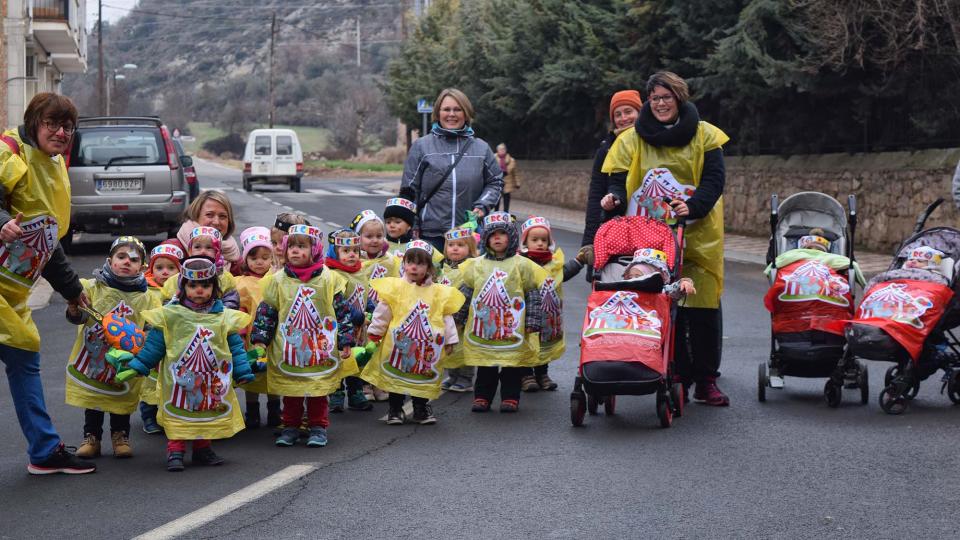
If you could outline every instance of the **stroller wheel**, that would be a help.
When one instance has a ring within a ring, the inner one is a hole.
[[[598,414],[598,408],[600,401],[600,399],[589,393],[587,396],[586,406],[587,410],[592,417]]]
[[[891,385],[884,388],[879,395],[879,402],[882,409],[886,414],[897,415],[901,414],[907,409],[908,400],[902,395],[897,392],[895,385]]]
[[[673,413],[669,403],[669,400],[664,392],[657,393],[657,400],[656,404],[657,410],[657,414],[661,428],[668,428],[672,426]]]
[[[669,394],[670,392],[670,400],[673,406],[673,413],[675,417],[682,417],[684,405],[684,389],[683,384],[679,382],[675,382],[670,387]]]
[[[898,379],[902,382],[907,382],[905,379],[904,372],[898,365],[888,368],[885,374],[884,381],[885,386],[888,387],[895,384]],[[908,400],[912,400],[918,395],[920,382],[921,381],[917,380],[902,394],[902,397]]]
[[[950,400],[955,404],[960,403],[960,379],[960,371],[952,371],[948,380],[946,388],[947,394]]]
[[[898,376],[900,372],[899,366],[895,365],[888,368],[885,373],[884,378],[884,385],[889,387],[894,378]]]
[[[829,407],[836,408],[840,405],[842,397],[842,385],[838,385],[833,379],[829,379],[825,384],[824,389],[824,396]]]
[[[767,372],[767,367],[765,362],[761,362],[759,365],[758,374],[758,402],[766,402],[766,389],[769,383]]]
[[[578,427],[583,425],[586,409],[586,398],[583,392],[572,392],[570,398],[570,404],[571,422],[573,426]]]
[[[860,368],[857,380],[857,383],[860,390],[861,405],[866,405],[869,400],[869,376],[867,366],[860,364]]]
[[[603,402],[605,415],[610,416],[615,415],[616,395],[610,395],[606,396]]]

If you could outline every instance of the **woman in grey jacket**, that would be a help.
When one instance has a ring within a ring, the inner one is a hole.
[[[503,175],[493,151],[485,141],[476,137],[470,125],[474,117],[474,110],[468,98],[459,89],[447,88],[440,92],[435,102],[432,117],[434,122],[431,132],[413,143],[406,161],[399,195],[416,203],[420,224],[420,238],[429,242],[442,252],[444,241],[443,236],[446,231],[464,222],[466,213],[472,211],[479,219],[497,205],[503,186]]]

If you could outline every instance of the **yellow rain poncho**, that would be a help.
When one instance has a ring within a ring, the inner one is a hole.
[[[464,364],[471,366],[490,366],[513,367],[528,365],[529,359],[539,357],[539,340],[535,333],[527,334],[525,319],[526,312],[525,292],[541,287],[547,273],[535,263],[521,256],[513,256],[501,261],[484,258],[475,258],[461,273],[463,284],[474,290],[464,330]]]
[[[262,278],[254,276],[239,276],[234,278],[237,290],[240,297],[240,310],[243,312],[255,317],[256,310],[262,300],[262,292],[261,283],[265,276]],[[267,373],[255,373],[255,380],[237,387],[243,390],[258,393],[267,393]],[[251,324],[245,327],[244,343],[246,348],[250,350],[250,336]],[[260,362],[266,362],[268,359],[259,359]]]
[[[89,316],[86,322],[78,328],[76,341],[71,351],[66,369],[66,403],[73,406],[119,414],[129,414],[134,412],[141,397],[141,386],[149,383],[140,378],[119,382],[115,382],[116,369],[104,360],[109,348],[103,338],[103,327]],[[104,315],[111,313],[119,314],[143,328],[145,311],[158,307],[154,297],[145,292],[122,292],[96,280],[83,279],[84,292],[96,311]]]
[[[61,238],[68,233],[70,224],[71,193],[69,180],[62,156],[53,158],[38,149],[23,143],[16,129],[6,131],[4,135],[19,145],[19,154],[14,153],[8,144],[0,141],[0,181],[7,195],[4,204],[12,218],[21,212],[23,216],[20,226],[25,233],[20,240],[0,246],[0,344],[33,352],[40,352],[40,338],[27,303],[31,287],[39,279],[44,266],[51,256]]]
[[[381,257],[373,259],[367,259],[363,260],[361,269],[357,274],[358,278],[364,281],[366,286],[367,298],[372,298],[375,305],[378,301],[377,293],[369,287],[370,282],[374,279],[386,277],[399,277],[400,260],[389,251]]]
[[[391,392],[429,399],[434,399],[441,394],[440,382],[444,361],[442,357],[445,343],[444,316],[452,316],[462,305],[465,299],[462,293],[448,286],[436,284],[428,286],[418,286],[401,278],[383,278],[372,281],[371,285],[378,293],[380,300],[390,307],[392,317],[387,331],[375,353],[362,372],[361,377],[377,387]]]
[[[545,364],[560,358],[565,351],[565,342],[563,328],[563,293],[562,289],[563,277],[564,255],[562,249],[557,248],[551,261],[541,268],[548,274],[539,289],[541,294],[542,328],[539,334],[540,350],[539,354],[535,361],[524,362],[524,365],[535,366]]]
[[[179,280],[180,274],[176,273],[168,278],[161,290],[162,301],[165,303],[169,301],[179,293]],[[237,289],[236,278],[228,271],[224,269],[218,278],[218,282],[220,289],[221,295]]]
[[[144,312],[144,318],[153,328],[162,330],[166,346],[166,354],[158,366],[160,403],[157,422],[163,427],[167,438],[174,440],[219,439],[230,437],[244,428],[244,420],[233,386],[232,370],[233,360],[227,340],[228,335],[236,333],[249,324],[250,316],[239,311],[227,309],[220,313],[198,313],[180,305],[169,305]]]
[[[320,275],[305,283],[280,271],[262,280],[263,301],[278,311],[279,319],[275,335],[266,353],[269,359],[268,376],[268,392],[275,395],[312,397],[325,396],[339,389],[343,378],[357,374],[359,370],[353,357],[341,359],[337,343],[338,323],[333,304],[335,293],[345,294],[347,280],[325,269]]]
[[[458,264],[455,268],[451,266],[447,265],[442,266],[440,274],[437,281],[438,284],[447,285],[458,290],[463,283],[462,277],[462,273],[466,267],[470,264],[473,259],[465,259]],[[452,352],[444,357],[443,362],[444,368],[449,369],[459,368],[464,366],[463,343],[464,338],[462,329],[458,328],[459,343],[454,344]]]
[[[652,169],[668,169],[678,184],[676,196],[687,199],[691,187],[694,191],[700,182],[704,161],[704,153],[720,148],[730,139],[722,130],[706,122],[701,121],[692,140],[684,147],[656,147],[645,142],[632,127],[620,134],[610,148],[601,171],[608,174],[627,172],[626,194],[632,197],[641,186],[643,180]],[[686,307],[707,308],[718,308],[723,287],[723,201],[721,196],[710,212],[704,217],[688,225],[685,232],[685,244],[682,275],[693,280],[697,289],[697,294],[686,297],[682,304]]]

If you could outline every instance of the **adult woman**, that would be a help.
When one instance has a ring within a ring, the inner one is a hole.
[[[504,184],[501,197],[504,211],[509,212],[510,199],[512,191],[520,188],[519,174],[516,169],[516,160],[507,152],[507,148],[504,143],[500,143],[497,147],[496,154],[499,166],[503,174],[503,180]],[[496,208],[500,209],[500,203],[499,201]]]
[[[235,230],[235,222],[232,206],[227,196],[217,191],[205,191],[193,200],[186,212],[186,219],[177,234],[177,238],[183,246],[187,246],[191,231],[198,226],[207,226],[215,228],[221,233],[223,239],[221,247],[224,260],[231,266],[230,271],[239,275],[237,268],[241,262],[241,252],[236,241],[232,236]]]
[[[0,241],[0,320],[0,359],[5,365],[10,391],[21,428],[28,441],[29,473],[34,474],[68,473],[75,474],[94,472],[95,464],[79,460],[65,449],[46,410],[40,374],[40,336],[26,304],[32,285],[41,276],[48,280],[52,287],[73,305],[88,303],[82,292],[82,285],[67,261],[58,240],[69,232],[70,212],[70,184],[62,154],[68,150],[78,117],[77,109],[68,98],[51,93],[40,93],[31,100],[24,114],[24,125],[7,131],[0,138]]]
[[[609,111],[612,129],[601,143],[596,153],[589,186],[584,229],[581,245],[586,246],[592,245],[596,232],[605,218],[600,203],[601,199],[608,193],[611,177],[619,175],[621,183],[625,178],[625,173],[605,174],[601,169],[609,149],[618,135],[632,126],[638,117],[642,105],[641,96],[637,90],[621,90],[613,95],[610,102]]]
[[[434,123],[430,133],[414,142],[406,160],[399,195],[416,203],[421,237],[439,249],[443,250],[443,233],[465,221],[467,212],[471,211],[478,217],[482,217],[497,205],[503,186],[503,174],[492,151],[486,142],[475,136],[470,124],[475,117],[473,107],[466,95],[453,87],[440,91],[434,105],[433,116]]]
[[[623,132],[611,147],[602,168],[605,173],[627,173],[626,184],[611,185],[611,195],[605,196],[600,205],[607,211],[626,205],[630,193],[630,208],[661,204],[662,198],[646,194],[651,187],[672,190],[675,194],[670,204],[675,213],[690,220],[686,230],[683,275],[695,281],[697,294],[685,300],[678,313],[676,351],[680,374],[686,384],[697,383],[693,399],[717,406],[729,406],[729,399],[716,385],[722,350],[722,316],[720,302],[723,280],[723,213],[721,197],[725,181],[722,147],[730,138],[718,128],[700,120],[697,109],[689,100],[689,89],[682,78],[672,72],[657,72],[647,82],[648,101],[642,108],[634,128]],[[648,185],[641,188],[643,180],[655,168],[657,182],[643,182]]]

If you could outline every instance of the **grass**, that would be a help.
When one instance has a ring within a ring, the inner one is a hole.
[[[295,131],[300,141],[303,152],[315,152],[322,151],[328,148],[330,136],[330,132],[326,128],[279,125],[275,128],[290,129]],[[225,132],[219,128],[212,125],[208,122],[189,122],[190,133],[196,138],[195,142],[184,143],[188,150],[195,153],[202,148],[203,144],[210,140],[224,136]],[[268,126],[253,126],[249,129],[264,128]]]
[[[364,163],[341,160],[312,160],[305,162],[305,168],[316,168],[339,169],[378,172],[403,172],[403,164]]]

